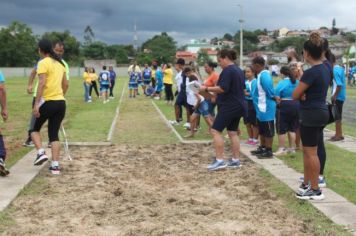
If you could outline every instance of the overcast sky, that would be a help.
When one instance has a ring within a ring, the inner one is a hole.
[[[6,26],[11,22],[15,20],[28,24],[37,35],[47,31],[63,31],[67,29],[81,41],[83,41],[83,33],[86,26],[90,25],[95,33],[96,39],[111,44],[131,44],[133,40],[133,27],[135,20],[137,24],[139,44],[151,37],[164,31],[175,38],[179,45],[185,44],[191,39],[220,37],[225,33],[234,34],[239,28],[238,20],[240,16],[239,4],[243,5],[244,28],[250,30],[267,28],[269,30],[285,27],[292,29],[311,29],[323,26],[331,27],[332,19],[336,18],[337,27],[356,29],[356,0],[295,0],[291,1],[281,0],[220,0],[216,1],[208,0],[145,0],[141,1],[127,0],[60,0],[55,1],[49,0],[0,0],[0,26]]]

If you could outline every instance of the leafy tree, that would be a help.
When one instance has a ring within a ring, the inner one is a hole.
[[[53,42],[58,41],[64,42],[63,43],[65,48],[65,52],[63,56],[64,59],[71,62],[77,62],[79,57],[80,49],[80,44],[74,36],[73,37],[67,29],[66,31],[62,32],[54,32],[56,31],[51,32],[47,32],[42,35],[42,39],[45,38]]]
[[[204,65],[205,62],[209,61],[209,57],[207,51],[205,50],[199,50],[198,55],[198,64],[200,65]]]
[[[109,59],[114,59],[120,64],[125,64],[129,62],[128,57],[128,53],[125,49],[125,46],[121,45],[111,45],[107,47],[107,55]]]
[[[95,35],[90,25],[87,25],[84,31],[84,45],[89,45],[95,41]]]
[[[103,59],[107,59],[108,55],[107,49],[107,45],[105,43],[97,41],[98,42],[94,42],[87,46],[83,47],[83,53],[86,58],[91,59],[96,59],[100,60]]]
[[[348,42],[353,43],[355,43],[356,41],[356,35],[352,33],[349,32],[345,34],[345,38],[346,38]]]
[[[176,43],[172,37],[170,36],[165,32],[164,32],[160,34],[162,35],[157,35],[143,43],[142,46],[142,50],[147,49],[151,51],[152,58],[156,59],[159,64],[162,63],[173,62],[175,56],[176,50]],[[139,53],[140,54],[143,52]]]
[[[293,47],[299,56],[301,54],[303,50],[303,46],[306,39],[305,37],[289,37],[279,40],[277,40],[271,44],[271,49],[275,51],[279,51],[280,52],[284,50],[288,47]]]
[[[0,31],[0,66],[7,66],[11,67],[20,66],[32,66],[35,62],[38,57],[38,54],[36,50],[37,46],[36,43],[36,39],[32,32],[32,29],[25,24],[15,21],[6,28],[2,28]]]
[[[147,63],[147,64],[151,64],[151,63],[154,59],[155,58],[151,55],[153,54],[147,53],[139,53],[136,58],[137,63],[141,65],[143,65]]]
[[[227,33],[225,35],[224,33],[223,39],[230,41],[234,40],[233,39],[233,36],[231,34]]]

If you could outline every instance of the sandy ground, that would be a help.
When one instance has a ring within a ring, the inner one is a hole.
[[[243,168],[236,170],[228,170],[216,172],[208,172],[205,168],[213,152],[210,145],[193,145],[174,144],[170,145],[143,146],[123,145],[104,148],[80,148],[72,149],[73,162],[63,161],[63,173],[59,176],[51,176],[45,168],[39,176],[46,179],[43,193],[32,195],[23,195],[14,201],[11,215],[17,223],[7,230],[3,235],[306,235],[303,230],[303,222],[295,218],[274,195],[267,191],[265,187],[267,181],[258,176],[259,168],[248,160],[243,158]]]

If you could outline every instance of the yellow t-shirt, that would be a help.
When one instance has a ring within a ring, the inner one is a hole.
[[[37,73],[38,75],[42,74],[46,74],[47,76],[42,96],[45,101],[54,100],[65,100],[64,98],[62,86],[62,81],[63,77],[66,72],[65,68],[62,64],[55,60],[49,57],[47,57],[43,59],[38,63]]]
[[[89,73],[89,77],[91,78],[91,81],[97,81],[98,79],[98,75],[95,73]]]
[[[92,80],[90,74],[91,73],[85,72],[83,74],[84,83],[85,82],[88,84],[90,84]]]
[[[163,73],[164,73],[163,83],[168,84],[173,84],[173,72],[171,68],[166,68],[168,69],[165,69]]]

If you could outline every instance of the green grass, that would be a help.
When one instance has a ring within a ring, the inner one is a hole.
[[[341,226],[334,223],[319,211],[311,205],[308,201],[296,200],[294,196],[295,193],[286,185],[282,183],[272,176],[268,171],[261,169],[259,174],[264,178],[268,178],[268,182],[267,189],[277,195],[278,199],[281,199],[284,203],[289,212],[287,213],[295,215],[299,219],[303,220],[303,224],[304,228],[303,233],[310,233],[314,235],[353,235],[348,231]]]
[[[66,96],[67,110],[64,125],[69,141],[106,141],[107,136],[118,104],[118,100],[121,93],[122,87],[127,82],[123,79],[119,78],[114,89],[114,94],[116,98],[110,102],[104,105],[100,100],[93,98],[93,103],[86,103],[83,101],[84,93],[82,79],[73,77],[70,81],[70,85],[69,90]],[[21,147],[27,136],[28,124],[32,110],[31,108],[32,96],[27,94],[26,90],[27,86],[27,78],[7,78],[6,83],[8,106],[9,118],[7,122],[1,125],[2,131],[5,137],[5,143],[7,147],[8,154],[7,164],[9,168],[14,164],[32,148]],[[47,137],[46,127],[41,131],[43,140],[46,141]]]

